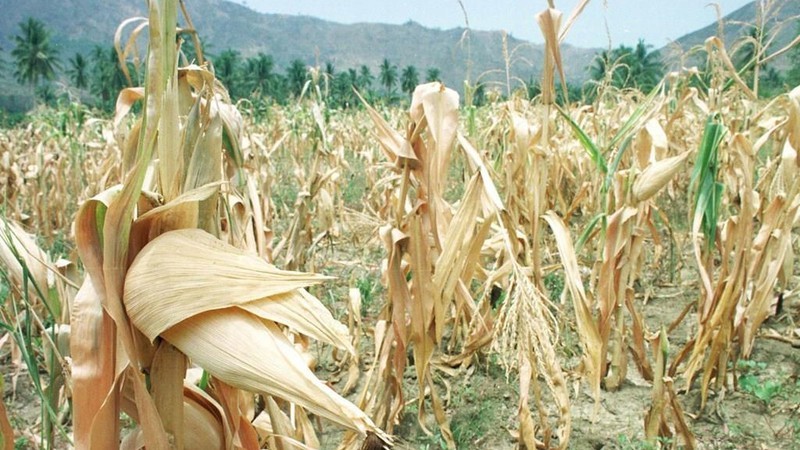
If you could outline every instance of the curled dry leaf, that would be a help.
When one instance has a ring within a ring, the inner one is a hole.
[[[131,321],[151,340],[160,335],[216,377],[232,386],[254,392],[266,392],[296,403],[319,415],[363,434],[369,431],[379,432],[367,416],[316,378],[292,344],[274,322],[281,323],[322,341],[353,351],[346,327],[336,321],[318,300],[300,288],[327,279],[317,275],[279,270],[258,257],[218,240],[202,230],[184,229],[165,233],[153,240],[140,252],[127,273],[124,299]]]
[[[689,152],[686,152],[680,155],[649,164],[636,179],[633,186],[633,195],[636,201],[645,201],[652,197],[672,180],[672,179],[681,169],[684,161],[688,158]]]
[[[258,257],[218,240],[207,232],[196,229],[184,229],[165,233],[152,241],[140,252],[127,273],[124,298],[127,311],[135,325],[151,340],[167,329],[179,322],[202,312],[234,306],[241,306],[247,303],[290,292],[299,288],[322,282],[326,277],[310,274],[280,270]]]
[[[163,337],[178,348],[196,363],[213,375],[231,386],[253,392],[266,392],[297,404],[318,415],[364,435],[368,431],[378,431],[366,414],[315,377],[293,345],[273,322],[263,320],[237,308],[229,308],[221,310],[202,313],[182,321],[163,333]]]
[[[373,122],[376,126],[375,134],[385,155],[393,162],[400,161],[408,165],[412,168],[418,167],[419,161],[413,150],[407,140],[399,133],[392,128],[374,108],[370,106],[362,96],[356,92],[357,95],[362,102]]]
[[[5,267],[8,271],[12,283],[21,291],[25,285],[25,277],[29,277],[27,285],[27,294],[31,300],[38,298],[37,288],[42,295],[42,300],[46,301],[56,317],[60,316],[60,307],[56,299],[50,299],[48,277],[49,258],[38,246],[31,235],[27,233],[15,222],[0,218],[0,266]]]

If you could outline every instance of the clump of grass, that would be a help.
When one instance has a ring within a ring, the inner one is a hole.
[[[546,288],[550,301],[554,303],[554,304],[558,302],[565,288],[564,276],[556,272],[552,272],[545,276],[543,280],[545,288]]]
[[[381,287],[379,281],[373,276],[368,274],[361,277],[356,280],[356,285],[361,295],[362,306],[361,311],[362,317],[366,317],[372,310],[375,306]]]
[[[742,360],[736,365],[740,372],[738,380],[738,385],[741,390],[753,396],[760,401],[765,408],[769,409],[775,399],[780,396],[785,395],[788,387],[781,381],[764,373],[768,366],[767,363],[749,360]]]

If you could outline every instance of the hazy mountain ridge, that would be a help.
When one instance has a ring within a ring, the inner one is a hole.
[[[781,0],[773,3],[773,9],[767,11],[766,20],[768,33],[778,31],[769,49],[770,53],[780,49],[789,44],[798,34],[798,24],[800,24],[800,0]],[[753,30],[752,25],[756,20],[757,14],[757,5],[755,1],[723,16],[723,40],[729,49],[733,48],[741,39]],[[713,22],[707,26],[679,38],[672,44],[662,49],[662,53],[676,59],[679,53],[688,51],[693,47],[702,45],[708,37],[717,35],[719,27],[719,22]],[[775,66],[780,70],[785,70],[789,64],[788,54],[775,60]],[[785,22],[781,27],[777,28],[781,22]]]
[[[262,52],[272,55],[280,71],[294,59],[302,59],[307,65],[333,63],[337,71],[366,64],[377,77],[379,63],[386,57],[401,70],[408,65],[416,65],[423,78],[426,68],[438,68],[445,83],[460,90],[467,75],[468,52],[463,27],[445,30],[426,28],[414,22],[398,25],[363,23],[346,25],[309,17],[258,13],[244,6],[224,0],[189,0],[187,4],[193,21],[209,53],[216,54],[228,48],[238,50],[244,58]],[[115,29],[125,18],[145,15],[145,3],[119,0],[63,0],[56,9],[48,0],[17,1],[13,0],[0,0],[0,45],[6,54],[13,48],[13,37],[18,31],[18,24],[29,16],[42,20],[51,32],[63,66],[78,51],[87,54],[94,45],[112,46]],[[482,80],[505,80],[502,32],[472,30],[469,34],[472,65],[471,78],[473,82],[484,74]],[[507,36],[508,51],[514,54],[511,66],[512,77],[527,81],[541,71],[544,47]],[[597,50],[566,46],[562,49],[568,78],[573,82],[580,83],[586,79],[586,70]],[[5,78],[10,78],[9,70],[3,70]]]
[[[408,65],[416,66],[423,79],[427,68],[438,68],[445,83],[460,90],[467,75],[468,43],[471,47],[471,81],[498,81],[504,89],[505,71],[502,32],[471,30],[466,41],[463,27],[444,30],[427,28],[411,21],[401,25],[371,23],[341,24],[311,17],[259,13],[239,4],[224,0],[189,0],[186,4],[209,54],[217,54],[228,48],[236,49],[246,58],[261,52],[272,55],[280,72],[295,58],[309,65],[332,63],[338,72],[365,64],[377,78],[379,63],[386,57],[401,70]],[[125,19],[146,14],[145,1],[107,0],[61,0],[56,8],[49,0],[0,0],[0,55],[0,106],[3,96],[26,95],[29,91],[13,81],[13,62],[9,52],[14,48],[13,36],[19,32],[18,24],[28,17],[34,17],[44,22],[52,34],[52,41],[58,49],[63,71],[77,51],[87,54],[95,45],[112,46],[115,29]],[[543,57],[543,46],[507,36],[507,49],[512,56],[511,78],[526,81],[540,73]],[[561,50],[568,82],[579,84],[588,77],[587,69],[598,49],[586,49],[565,45]],[[725,41],[730,45],[749,30],[740,23],[752,23],[756,15],[756,3],[752,2],[725,17]],[[686,51],[717,32],[717,23],[713,24],[677,39],[674,44],[662,49],[662,55],[674,54],[676,47]],[[782,20],[800,14],[800,0],[784,0],[777,14]],[[782,30],[772,48],[779,48],[796,36],[797,26],[789,25]],[[787,57],[775,63],[781,69],[787,67]]]

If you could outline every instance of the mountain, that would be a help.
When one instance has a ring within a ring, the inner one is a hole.
[[[774,35],[774,39],[767,51],[771,53],[788,45],[800,32],[800,0],[776,0],[771,2],[765,2],[771,6],[763,14],[767,40]],[[722,24],[723,29],[722,36],[728,49],[734,49],[736,45],[741,43],[741,39],[746,36],[754,30],[753,24],[758,23],[757,18],[759,14],[756,0],[723,17]],[[719,23],[715,22],[705,27],[683,36],[678,39],[672,44],[662,49],[662,54],[674,56],[697,46],[702,46],[707,38],[717,35],[719,31]],[[775,59],[775,67],[779,70],[788,69],[789,63],[788,53]]]
[[[444,83],[461,91],[471,59],[471,80],[494,83],[504,90],[506,61],[503,54],[509,54],[512,83],[539,75],[543,60],[543,46],[507,36],[504,53],[503,32],[471,30],[468,34],[463,27],[444,30],[424,27],[412,21],[399,25],[364,23],[345,25],[310,17],[259,13],[239,4],[224,0],[187,0],[188,9],[208,53],[217,54],[229,48],[238,50],[244,58],[262,52],[272,55],[279,71],[296,58],[309,65],[332,63],[337,71],[367,65],[377,77],[379,65],[385,57],[400,69],[414,64],[423,77],[427,68],[439,68]],[[9,54],[13,46],[13,36],[19,32],[18,24],[30,16],[45,22],[64,67],[77,51],[87,55],[95,45],[111,46],[116,28],[126,18],[146,15],[145,1],[139,0],[0,0],[0,109],[29,99],[29,90],[13,81],[13,63]],[[774,7],[767,15],[767,30],[778,33],[770,49],[780,49],[797,35],[797,19],[800,15],[800,0],[773,0]],[[579,84],[587,78],[587,69],[598,50],[564,45],[562,56],[568,81]],[[755,1],[724,17],[724,40],[729,47],[752,29],[745,24],[754,23],[757,15]],[[662,49],[662,54],[668,57],[702,44],[706,38],[717,33],[718,23],[713,24],[679,38],[671,45]],[[788,58],[784,56],[775,61],[775,68],[788,68]]]
[[[214,55],[228,48],[237,49],[245,58],[261,52],[272,55],[278,68],[285,68],[294,59],[300,59],[309,65],[332,63],[337,71],[366,64],[377,77],[379,64],[386,57],[401,70],[410,64],[416,66],[423,77],[427,68],[438,68],[445,84],[461,90],[467,71],[468,51],[463,27],[446,30],[426,28],[414,22],[397,25],[366,23],[344,25],[309,17],[258,13],[242,5],[223,0],[187,0],[187,4],[191,18],[208,52]],[[112,46],[115,29],[126,18],[145,15],[145,2],[124,0],[60,0],[55,8],[53,0],[0,0],[0,48],[4,49],[7,69],[0,68],[0,74],[5,73],[8,85],[11,62],[8,53],[13,46],[13,36],[18,33],[18,24],[28,17],[34,17],[44,22],[51,31],[63,65],[76,52],[87,54],[94,45]],[[485,81],[505,80],[505,67],[502,32],[472,30],[468,33],[472,59],[471,79]],[[508,36],[507,47],[511,63],[511,76],[527,82],[531,76],[539,74],[543,60],[543,47]],[[579,84],[587,78],[586,70],[597,50],[565,46],[562,54],[568,79]]]

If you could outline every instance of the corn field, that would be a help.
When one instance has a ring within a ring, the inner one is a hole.
[[[122,24],[116,44],[121,58],[128,59],[139,35],[149,37],[143,84],[122,90],[112,119],[80,106],[37,110],[29,125],[0,130],[2,209],[0,251],[4,298],[0,310],[4,402],[0,402],[0,432],[5,448],[177,449],[432,448],[791,448],[800,444],[799,307],[794,233],[800,217],[800,86],[771,100],[761,100],[736,72],[721,40],[712,37],[701,50],[708,68],[701,77],[693,67],[672,72],[650,92],[619,89],[601,81],[593,104],[556,102],[556,85],[565,85],[559,47],[582,8],[567,16],[552,7],[535,16],[547,48],[541,95],[532,99],[515,96],[476,109],[441,82],[418,85],[407,108],[378,107],[361,98],[361,108],[338,110],[325,105],[323,76],[315,68],[298,102],[255,116],[234,104],[201,53],[193,64],[179,65],[182,39],[203,39],[176,0],[149,0],[149,18]],[[771,422],[761,436],[736,426],[732,410],[751,403],[760,412],[739,419]],[[21,417],[16,390],[30,389],[29,417]],[[758,389],[781,379],[773,394]]]

